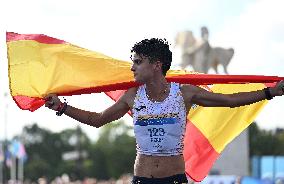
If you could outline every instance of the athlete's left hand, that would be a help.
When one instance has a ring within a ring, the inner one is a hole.
[[[284,80],[280,80],[282,81],[278,82],[274,88],[274,89],[276,93],[275,95],[277,96],[281,96],[284,95]]]

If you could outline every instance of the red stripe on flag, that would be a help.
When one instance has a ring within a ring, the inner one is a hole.
[[[106,92],[110,94],[112,93],[116,93],[119,91],[124,91],[133,87],[135,87],[139,86],[139,84],[133,81],[129,81],[131,82],[125,82],[112,84],[106,85],[96,86],[98,87],[85,88],[73,91],[61,93],[58,95],[63,96],[78,95],[83,94],[98,93],[102,92]]]
[[[114,91],[106,92],[104,93],[114,101],[116,101],[114,102],[118,101],[119,98],[124,94],[126,90],[118,90]],[[129,110],[128,113],[131,117],[132,115],[131,110]]]
[[[41,43],[50,44],[65,44],[68,42],[54,38],[41,34],[19,34],[11,32],[6,32],[6,42],[16,41],[25,40],[33,40]]]
[[[175,82],[183,84],[201,85],[216,84],[233,84],[254,83],[270,83],[277,82],[281,80],[284,80],[284,77],[270,76],[238,75],[224,75],[204,74],[188,74],[184,75],[174,76],[168,77],[166,78],[168,82]],[[98,87],[85,88],[73,91],[61,93],[57,95],[64,96],[86,94],[102,92],[110,92],[114,90],[125,90],[130,89],[130,88],[139,86],[139,84],[133,81],[128,81],[130,82],[124,82],[106,85],[96,86]]]
[[[275,87],[277,83],[278,82],[274,82],[272,83],[265,83],[263,84],[267,87]]]
[[[116,101],[124,94],[126,90],[115,90],[117,91],[113,91],[105,92],[105,94],[113,100]]]
[[[219,156],[219,153],[215,151],[215,150],[207,139],[194,124],[189,121],[187,123],[186,132],[184,140],[184,156],[185,162],[186,174],[195,181],[199,182],[203,180],[208,174],[212,166],[216,160]]]
[[[111,98],[116,101],[113,97],[114,94],[118,94],[121,93],[130,88],[139,86],[139,84],[134,82],[135,81],[129,81],[131,82],[126,82],[107,85],[89,88],[85,88],[78,90],[67,92],[61,93],[57,95],[62,96],[67,96],[83,94],[87,94],[99,92],[106,92],[107,95]],[[44,105],[44,101],[40,98],[23,96],[18,95],[20,96],[13,96],[14,100],[21,109],[24,110],[34,111],[41,107],[38,105]],[[171,81],[183,83],[191,83],[194,85],[200,85],[212,83],[220,83],[217,81],[211,81],[207,79],[206,78],[206,74],[198,74],[198,76],[192,75],[187,76],[187,82],[183,81],[183,76],[179,76],[180,78],[173,77],[169,77],[167,81]],[[275,86],[276,83],[275,82],[279,81],[284,77],[262,76],[261,77],[263,81],[267,83],[265,85],[271,87]],[[231,79],[223,79],[228,77],[222,75],[217,78],[226,84],[225,80],[226,80],[228,84]],[[200,77],[203,78],[198,81],[199,80],[195,80],[196,77]],[[237,83],[245,83],[243,82],[237,82],[237,80],[233,80]],[[269,82],[273,81],[275,83],[268,83]],[[114,92],[113,89],[117,89]],[[181,81],[178,79],[182,79]],[[254,82],[253,80],[250,82]],[[202,76],[205,75],[204,77]],[[193,81],[192,79],[193,76]],[[120,97],[119,95],[117,96]],[[27,104],[30,103],[32,104]]]
[[[121,93],[130,88],[139,86],[139,84],[132,81],[128,82],[126,82],[107,85],[89,88],[85,88],[78,90],[67,92],[61,93],[57,95],[63,96],[67,96],[83,94],[87,94],[99,92],[106,92],[107,95],[111,98],[116,101],[113,97],[113,96],[116,92],[116,94]],[[41,98],[22,96],[18,95],[20,96],[15,96],[13,97],[19,108],[23,110],[28,110],[32,112],[41,107],[38,105],[44,105],[43,101]],[[207,79],[205,74],[198,74],[198,76],[191,75],[187,76],[187,80],[189,80],[185,83],[190,83],[191,81],[193,85],[199,85],[213,83],[219,83],[216,81],[211,81]],[[269,81],[279,81],[279,80],[284,77],[278,77],[260,76],[264,78],[265,82]],[[179,78],[173,78],[172,77],[168,78],[168,80],[169,81],[179,82],[183,83],[184,81],[180,81]],[[267,83],[264,85],[271,87],[275,86],[276,83]],[[197,78],[195,77],[199,77],[203,78],[203,80],[192,80],[192,77]],[[218,76],[220,81],[223,77],[227,78],[224,76]],[[239,82],[235,81],[237,83],[241,83],[243,82]],[[183,76],[178,76],[181,77],[183,80]],[[225,80],[229,81],[229,78]],[[113,89],[117,89],[114,92]],[[203,75],[205,75],[204,79],[203,76]],[[255,81],[250,81],[253,82]],[[229,83],[231,82],[226,82]],[[32,103],[30,104],[27,103]]]
[[[186,74],[182,75],[167,77],[168,82],[176,82],[184,84],[202,85],[215,84],[235,84],[254,83],[270,83],[277,82],[281,80],[284,80],[284,77],[273,76],[253,75],[228,75],[208,74]]]
[[[43,99],[39,98],[35,98],[24,96],[19,95],[17,96],[13,96],[13,99],[20,109],[21,108],[23,110],[28,110],[32,112],[36,110],[45,104],[45,101]]]

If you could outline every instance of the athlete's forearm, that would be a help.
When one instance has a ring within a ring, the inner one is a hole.
[[[103,125],[102,121],[101,120],[101,113],[91,112],[83,110],[73,107],[69,105],[68,105],[64,113],[66,115],[82,123],[98,128]]]
[[[267,99],[267,95],[266,97],[264,90],[257,90],[259,91],[246,92],[242,92],[228,95],[233,99],[230,102],[230,107],[237,107],[252,104],[260,101],[265,100]],[[276,95],[272,96],[273,97]]]
[[[194,103],[198,104],[202,106],[211,107],[232,107],[230,108],[238,107],[255,103],[266,99],[270,99],[274,97],[279,95],[277,92],[276,88],[266,88],[266,93],[264,89],[256,91],[246,92],[242,92],[231,94],[226,94],[226,95],[214,93],[206,93],[208,92],[196,94],[193,98],[192,97]]]

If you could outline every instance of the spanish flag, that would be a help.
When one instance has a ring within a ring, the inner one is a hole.
[[[44,104],[43,97],[50,93],[55,93],[59,95],[76,95],[89,93],[104,92],[113,100],[117,100],[126,90],[139,84],[134,82],[133,75],[130,70],[131,64],[130,62],[115,59],[100,53],[88,50],[71,44],[64,41],[39,34],[20,34],[8,32],[6,35],[7,43],[9,67],[10,92],[14,100],[21,109],[34,111]],[[184,155],[186,167],[186,174],[196,181],[201,181],[206,177],[215,161],[228,143],[241,133],[255,118],[267,101],[263,101],[250,105],[236,108],[210,107],[195,106],[189,113],[185,140],[185,146]],[[177,82],[185,84],[201,85],[205,86],[210,85],[209,90],[220,93],[234,93],[242,91],[250,91],[262,89],[268,85],[272,85],[283,78],[275,76],[210,75],[193,73],[182,70],[170,70],[167,75],[167,80],[171,82]]]

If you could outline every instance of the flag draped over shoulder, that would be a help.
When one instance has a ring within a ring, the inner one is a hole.
[[[14,100],[21,109],[26,109],[32,111],[36,110],[44,104],[43,97],[50,93],[55,93],[59,95],[72,95],[99,92],[104,92],[111,98],[116,101],[127,89],[140,85],[134,82],[133,75],[130,70],[131,64],[130,62],[118,60],[105,55],[76,46],[61,40],[38,34],[33,35],[12,33],[7,32],[7,43],[9,67],[10,91]],[[213,164],[227,144],[231,141],[250,124],[261,109],[266,104],[266,100],[252,105],[235,108],[212,108],[197,106],[191,110],[188,116],[187,128],[185,138],[185,146],[184,155],[187,175],[196,181],[201,181],[208,173]],[[173,82],[177,82],[185,84],[202,85],[215,84],[210,88],[213,92],[224,93],[233,93],[243,91],[249,91],[262,89],[268,85],[272,84],[284,78],[273,76],[244,76],[236,75],[232,76],[222,75],[195,74],[182,70],[170,70],[167,75],[167,80]]]

